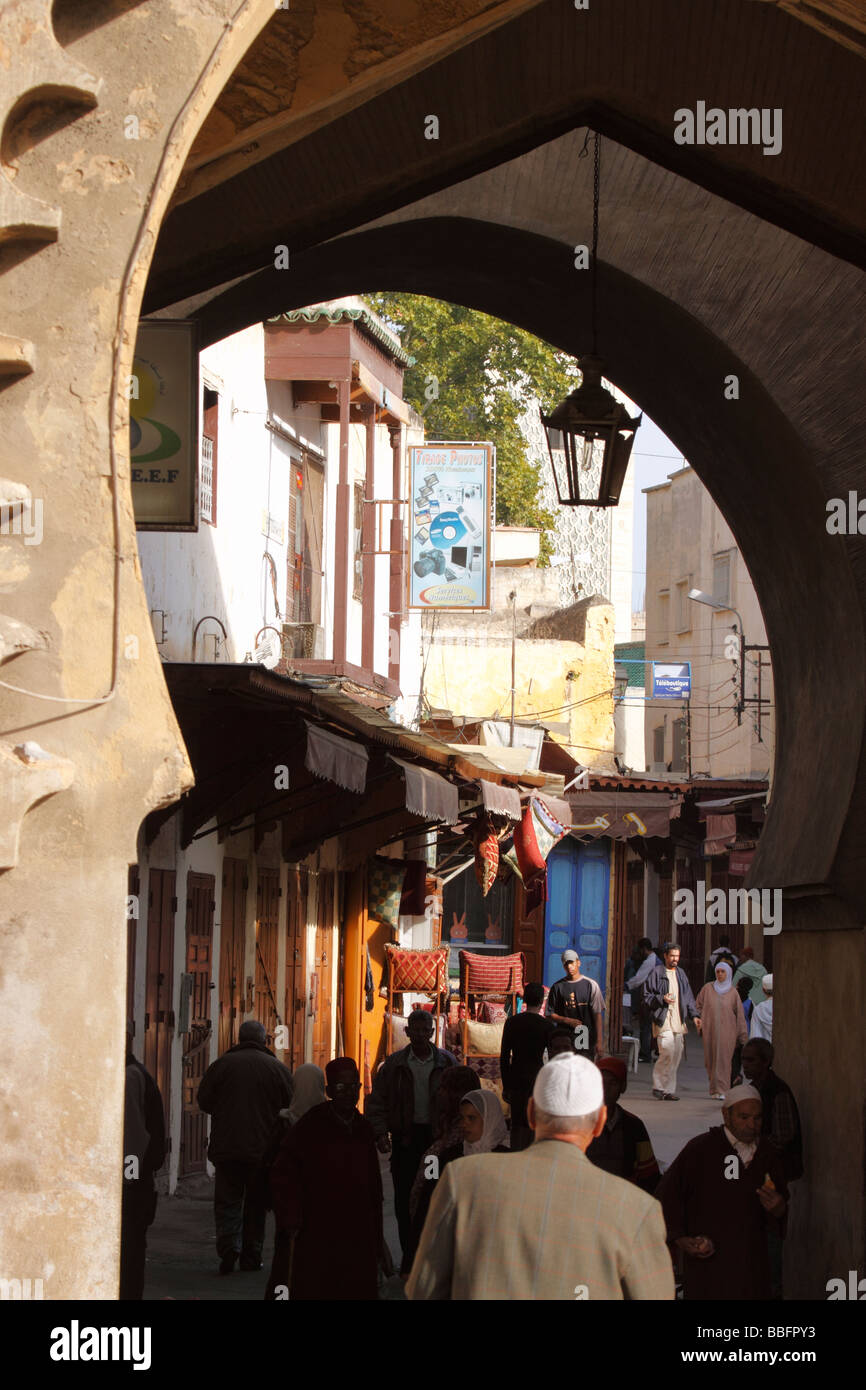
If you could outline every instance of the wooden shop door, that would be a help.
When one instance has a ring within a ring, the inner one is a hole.
[[[277,996],[278,986],[277,968],[278,960],[279,901],[280,894],[279,870],[259,868],[257,876],[256,950],[255,992],[256,1004],[256,1016],[266,1029],[268,1047],[273,1047],[276,1027],[283,1021]]]
[[[290,1034],[283,1062],[293,1069],[304,1062],[307,990],[306,983],[306,930],[308,875],[305,868],[290,865],[288,879],[285,1003],[285,1020]]]
[[[211,1023],[210,1010],[215,880],[214,876],[189,871],[187,878],[186,944],[186,972],[191,978],[189,1000],[189,1030],[184,1036],[183,1069],[183,1104],[180,1173],[184,1175],[205,1171],[207,1142],[207,1116],[198,1109],[197,1098],[198,1088],[209,1062]]]
[[[219,1002],[218,1049],[220,1055],[236,1043],[244,1009],[244,979],[246,900],[248,884],[246,861],[226,857],[223,861],[221,923]]]
[[[319,874],[317,923],[312,982],[313,1044],[313,1062],[323,1069],[330,1058],[332,1006],[332,965],[333,917],[335,896],[334,892],[335,880],[332,871]]]
[[[156,1081],[162,1098],[167,1130],[170,1119],[171,1048],[176,1019],[172,1007],[174,924],[177,906],[175,870],[150,869],[148,876],[148,897],[144,1031],[142,1060],[146,1069]]]

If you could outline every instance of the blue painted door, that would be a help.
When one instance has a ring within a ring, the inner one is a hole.
[[[574,949],[581,959],[581,974],[595,979],[604,994],[607,962],[610,842],[602,838],[585,845],[567,838],[554,847],[547,859],[548,881],[548,898],[545,910],[545,957],[544,984],[549,985],[565,976],[560,954],[567,949]]]

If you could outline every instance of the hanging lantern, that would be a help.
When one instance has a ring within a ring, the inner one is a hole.
[[[540,412],[547,439],[559,505],[607,507],[617,505],[627,470],[635,434],[643,415],[631,419],[626,410],[602,384],[602,363],[597,354],[597,285],[600,179],[600,137],[595,133],[593,203],[593,232],[591,262],[591,317],[592,353],[577,359],[582,375],[581,385],[548,416]],[[581,157],[586,153],[590,136],[588,131]]]
[[[548,416],[540,412],[547,439],[559,504],[570,506],[617,506],[627,469],[636,430],[643,417],[631,418],[625,409],[601,383],[602,365],[597,357],[585,356],[578,359],[583,378],[580,386]]]

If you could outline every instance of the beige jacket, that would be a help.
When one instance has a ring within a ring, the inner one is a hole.
[[[406,1291],[409,1300],[673,1300],[674,1282],[661,1205],[635,1186],[594,1166],[577,1146],[560,1140],[543,1140],[518,1153],[479,1155],[454,1160],[447,1166],[435,1190]]]

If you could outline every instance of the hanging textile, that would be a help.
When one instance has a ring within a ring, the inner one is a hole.
[[[368,860],[368,891],[367,914],[395,930],[397,929],[406,865],[403,861],[386,860],[375,857]]]
[[[478,821],[470,837],[475,849],[475,875],[483,896],[487,896],[495,881],[499,866],[499,842],[497,832],[489,816],[483,815]]]

